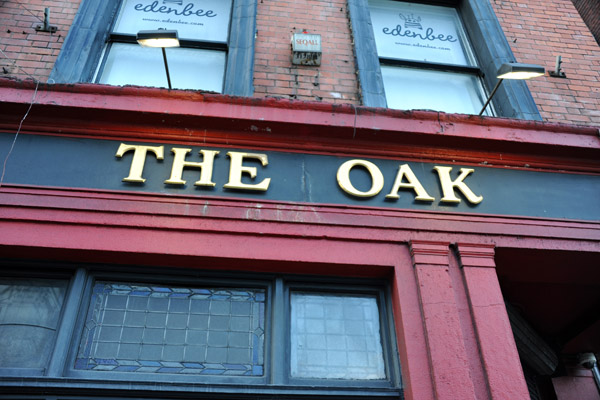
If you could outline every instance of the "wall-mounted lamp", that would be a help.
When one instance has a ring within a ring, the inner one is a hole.
[[[497,75],[498,81],[484,105],[482,109],[478,115],[481,116],[504,79],[529,79],[541,76],[545,74],[545,69],[541,66],[532,64],[510,63],[504,63],[498,70]]]
[[[179,47],[178,31],[176,30],[157,29],[159,30],[142,30],[137,33],[136,39],[139,44],[144,47],[160,47],[162,50],[163,57],[168,84],[169,89],[172,89],[168,65],[165,48],[168,47]]]

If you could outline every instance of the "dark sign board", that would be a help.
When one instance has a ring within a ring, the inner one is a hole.
[[[54,187],[82,188],[204,197],[234,197],[259,202],[263,200],[319,204],[338,204],[386,208],[584,220],[600,221],[600,176],[594,175],[542,172],[490,167],[428,163],[388,159],[366,158],[241,149],[131,142],[20,134],[6,164],[4,183]],[[4,161],[14,139],[14,134],[0,134],[0,158]]]

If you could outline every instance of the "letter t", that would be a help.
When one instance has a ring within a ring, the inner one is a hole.
[[[147,153],[149,151],[155,154],[157,160],[163,160],[164,156],[164,146],[158,146],[129,145],[121,142],[116,154],[116,157],[121,158],[126,153],[134,149],[134,153],[130,169],[129,175],[121,180],[124,182],[137,182],[142,183],[146,181],[146,179],[142,178],[142,174]]]

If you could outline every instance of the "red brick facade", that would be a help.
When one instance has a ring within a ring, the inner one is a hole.
[[[255,97],[276,96],[291,99],[340,103],[360,104],[349,22],[345,0],[336,0],[325,2],[310,0],[291,0],[283,1],[263,0],[258,2],[257,15],[257,30],[254,81]],[[291,35],[303,31],[321,35],[323,52],[321,67],[295,66],[291,64]]]
[[[519,0],[493,1],[493,6],[518,62],[541,64],[548,70],[554,70],[556,56],[562,56],[562,68],[567,78],[561,78],[548,76],[535,80],[530,80],[528,84],[543,119],[550,122],[595,125],[600,125],[600,48],[586,25],[570,0],[533,0],[529,1]]]
[[[254,97],[272,96],[305,101],[318,101],[359,105],[360,99],[346,1],[338,0],[323,3],[312,0],[285,1],[259,0],[257,6],[257,27],[254,69]],[[566,78],[546,76],[528,83],[530,89],[544,121],[586,125],[600,125],[600,47],[570,0],[532,1],[516,0],[491,2],[518,62],[541,64],[548,70],[554,69],[556,56],[561,55]],[[47,80],[53,65],[79,4],[79,0],[61,1],[31,0],[20,3],[6,0],[0,7],[0,51],[1,76],[11,76],[23,79],[31,76],[43,81]],[[293,66],[291,62],[290,38],[293,33],[303,30],[321,35],[323,46],[322,64],[318,67]],[[44,7],[50,7],[50,23],[58,27],[57,33],[36,32],[34,27],[42,22]]]
[[[33,77],[43,82],[47,81],[53,66],[79,6],[80,0],[33,0],[20,2],[7,0],[0,3],[0,50],[5,53],[0,53],[0,76],[10,76],[22,79]],[[38,25],[43,24],[45,7],[50,9],[50,24],[57,27],[56,33],[38,32],[34,29]]]

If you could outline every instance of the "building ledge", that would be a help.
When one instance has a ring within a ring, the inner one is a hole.
[[[534,166],[586,171],[600,171],[600,143],[599,128],[591,127],[415,110],[408,111],[271,98],[234,97],[215,93],[129,86],[122,87],[93,84],[39,84],[36,91],[36,82],[1,78],[0,83],[0,98],[3,104],[0,114],[0,130],[15,131],[35,95],[34,106],[23,123],[22,132],[71,135],[122,140],[190,142],[211,145],[226,145],[315,152],[354,153],[358,150],[367,155],[497,164],[525,167]]]

